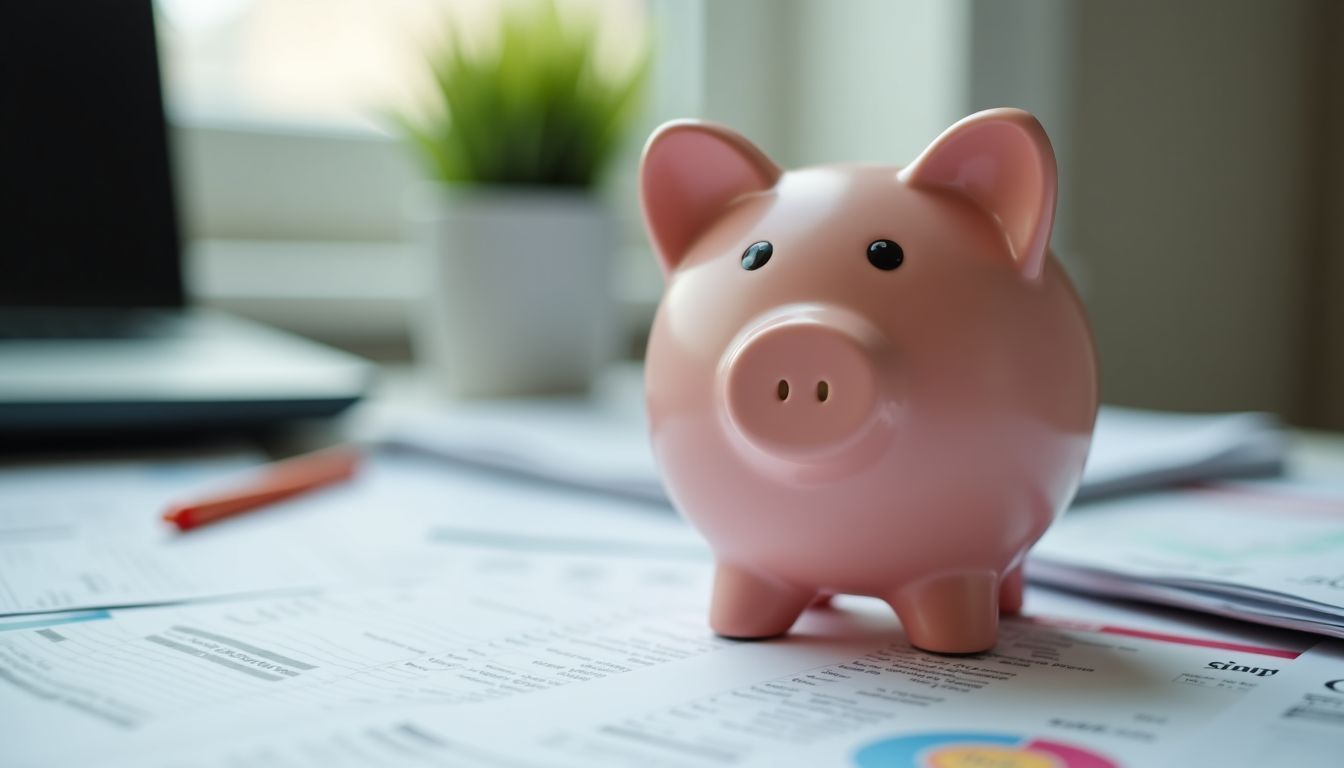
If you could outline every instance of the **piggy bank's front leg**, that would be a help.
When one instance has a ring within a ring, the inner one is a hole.
[[[817,596],[817,591],[792,585],[748,570],[733,564],[720,562],[716,569],[711,609],[710,624],[716,633],[725,637],[739,639],[759,639],[777,636],[786,633],[801,614]]]
[[[998,576],[990,570],[937,575],[899,588],[886,599],[899,617],[909,640],[915,647],[938,653],[978,653],[992,648],[996,640],[999,611],[998,601],[1000,586]]]

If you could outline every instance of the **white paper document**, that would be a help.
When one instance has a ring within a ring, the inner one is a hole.
[[[196,461],[119,462],[58,467],[8,468],[0,472],[0,615],[89,607],[94,608],[217,596],[314,583],[317,565],[303,548],[293,548],[285,557],[277,557],[274,542],[232,540],[231,532],[200,537],[180,537],[159,517],[167,504],[207,483],[232,476],[260,459],[251,453]]]
[[[1337,768],[1344,760],[1344,642],[1325,641],[1304,653],[1271,684],[1264,686],[1252,696],[1247,696],[1209,723],[1186,748],[1165,764],[1172,768],[1194,765],[1227,766],[1291,766],[1295,768]]]
[[[521,766],[920,765],[913,756],[935,754],[945,762],[1011,756],[1066,766],[1148,765],[1260,686],[1289,670],[1307,645],[1300,635],[1217,627],[1040,592],[1029,595],[1030,618],[1006,620],[999,645],[990,653],[959,657],[937,656],[910,649],[889,609],[876,601],[843,598],[835,609],[813,609],[789,637],[761,643],[716,639],[704,625],[709,569],[705,564],[549,555],[446,545],[444,567],[435,582],[414,586],[69,615],[61,623],[0,630],[0,742],[6,746],[6,765],[404,765]]]
[[[1148,630],[1122,624],[1053,617],[1007,621],[994,651],[969,657],[936,656],[911,649],[897,632],[875,643],[875,629],[889,621],[881,605],[849,603],[844,612],[813,612],[795,639],[752,652],[752,661],[742,662],[725,653],[648,673],[639,707],[601,690],[584,690],[583,714],[557,717],[512,742],[526,747],[506,753],[528,765],[796,766],[925,766],[960,765],[1144,766],[1187,739],[1191,732],[1292,664],[1298,651],[1292,646],[1254,644]],[[525,701],[514,713],[522,723],[546,722],[545,701]],[[430,734],[437,727],[448,744],[464,740],[443,722],[426,717],[414,722]],[[483,751],[489,744],[481,740],[469,743]]]
[[[648,441],[647,423],[636,382],[632,379],[607,398],[486,401],[419,416],[376,438],[387,445],[421,451],[460,463],[576,487],[666,504],[666,498]]]
[[[348,584],[379,584],[432,571],[442,556],[436,544],[459,542],[496,548],[537,547],[583,552],[607,551],[702,559],[709,555],[699,537],[677,519],[649,505],[524,482],[415,457],[371,455],[354,480],[181,534],[159,517],[169,501],[197,495],[205,488],[230,485],[255,457],[209,462],[144,463],[0,473],[0,616],[63,610],[157,604]]]
[[[1287,449],[1284,434],[1274,417],[1261,413],[1193,414],[1149,411],[1104,405],[1099,412],[1095,433],[1077,500],[1083,501],[1125,493],[1203,481],[1279,474],[1284,466]]]
[[[1151,600],[1248,620],[1344,638],[1344,500],[1261,484],[1254,486],[1221,486],[1124,498],[1077,507],[1056,523],[1032,551],[1026,572],[1034,580],[1097,593]]]
[[[168,503],[200,495],[203,490],[230,486],[260,461],[254,454],[225,459],[164,462],[124,462],[4,471],[0,476],[0,616],[64,610],[157,604],[307,588],[355,581],[380,570],[379,549],[368,542],[382,534],[382,525],[371,522],[366,481],[323,490],[184,534],[160,518]],[[346,535],[354,528],[363,528],[359,535]]]
[[[554,689],[567,688],[715,652],[732,644],[708,634],[697,608],[707,590],[706,569],[659,562],[561,557],[447,546],[435,548],[444,558],[431,583],[190,605],[15,617],[0,621],[0,735],[6,766],[100,762],[118,754],[152,755],[163,745],[183,740],[213,755],[224,756],[239,733],[263,732],[279,724],[285,734],[345,713],[398,713],[433,708],[456,714]]]
[[[626,377],[609,381],[601,396],[588,399],[513,400],[459,406],[403,423],[380,437],[387,444],[419,450],[469,465],[666,504],[666,498],[649,444],[638,376],[626,371]],[[1099,413],[1092,448],[1077,497],[1081,500],[1205,480],[1279,474],[1287,450],[1282,432],[1272,417],[1260,413],[1206,414],[1163,413],[1106,406]]]

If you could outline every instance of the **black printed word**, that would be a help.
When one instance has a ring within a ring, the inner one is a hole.
[[[1235,672],[1242,672],[1254,675],[1260,677],[1273,676],[1280,670],[1240,665],[1234,661],[1222,662],[1214,662],[1209,662],[1206,666],[1212,669]]]

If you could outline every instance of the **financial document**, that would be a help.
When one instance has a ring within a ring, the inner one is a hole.
[[[311,565],[302,551],[286,558],[272,558],[250,546],[236,547],[217,544],[222,537],[179,538],[158,518],[169,502],[207,483],[229,476],[260,460],[254,453],[190,461],[117,462],[59,467],[8,468],[0,472],[0,615],[132,604],[246,592],[254,589],[294,586],[311,580]]]
[[[1191,732],[1295,662],[1295,645],[1263,645],[1146,630],[1138,626],[1044,616],[1006,622],[997,648],[971,657],[934,656],[911,648],[897,632],[881,633],[887,618],[879,606],[849,604],[843,612],[813,612],[797,638],[767,649],[753,649],[750,664],[724,653],[648,673],[639,706],[632,707],[610,691],[586,690],[583,714],[547,716],[541,700],[526,701],[513,711],[532,738],[512,737],[527,749],[510,752],[537,765],[777,766],[818,765],[893,766],[1031,764],[1092,767],[1148,764],[1187,738]],[[462,737],[440,721],[424,718],[413,723],[431,733],[437,726],[447,743],[461,743]],[[477,730],[478,749],[489,744]]]
[[[713,653],[733,645],[708,633],[696,609],[708,587],[703,570],[658,562],[526,555],[505,550],[438,547],[445,560],[433,583],[214,603],[11,618],[0,624],[0,733],[7,766],[57,764],[98,755],[153,753],[187,734],[197,746],[216,740],[217,754],[226,754],[233,734],[284,722],[286,731],[342,713],[421,711],[427,707],[457,714],[559,688],[568,688]]]
[[[1005,620],[1000,643],[992,652],[953,658],[911,649],[890,609],[878,601],[841,596],[833,609],[810,609],[790,636],[761,643],[718,639],[705,626],[713,559],[697,535],[659,505],[576,491],[380,449],[354,481],[181,535],[158,520],[165,502],[227,484],[256,457],[236,456],[211,463],[157,462],[0,475],[0,765],[239,766],[448,765],[526,768],[577,766],[1050,765],[1059,768],[1159,765],[1170,754],[1193,755],[1258,719],[1276,723],[1275,743],[1239,733],[1248,754],[1271,754],[1284,739],[1311,758],[1331,744],[1334,700],[1316,690],[1340,659],[1310,636],[1152,607],[1122,607],[1031,587],[1025,617]],[[1309,612],[1331,588],[1330,532],[1296,526],[1335,525],[1330,508],[1307,503],[1248,552],[1232,530],[1205,535],[1203,517],[1187,524],[1160,509],[1147,518],[1172,553],[1200,555],[1198,578],[1233,579],[1232,559],[1262,568],[1274,558],[1315,576],[1293,611]],[[1098,544],[1095,531],[1062,549],[1133,546],[1119,535]]]
[[[1337,768],[1344,760],[1344,642],[1325,641],[1304,653],[1273,685],[1243,699],[1212,721],[1190,745],[1168,763],[1173,768],[1192,765],[1245,765],[1260,766],[1281,765],[1296,768]]]
[[[366,460],[355,480],[182,534],[159,518],[167,504],[235,481],[257,457],[197,462],[143,462],[33,471],[0,471],[0,616],[76,609],[158,604],[349,584],[376,584],[433,571],[443,557],[436,543],[462,541],[490,547],[571,546],[707,558],[701,540],[679,520],[646,505],[505,479],[413,456],[375,455]]]
[[[319,586],[354,579],[368,570],[360,538],[341,540],[355,508],[339,500],[352,495],[334,487],[287,505],[233,519],[184,535],[160,518],[168,504],[232,482],[260,461],[254,454],[200,461],[126,462],[57,468],[9,469],[0,474],[0,616],[63,610],[155,604]]]
[[[813,609],[789,637],[769,642],[734,642],[712,636],[704,622],[709,572],[705,564],[659,559],[594,558],[440,544],[446,565],[436,581],[419,585],[72,615],[64,623],[0,630],[0,732],[9,766],[103,763],[110,765],[397,765],[534,766],[901,765],[895,757],[915,749],[943,749],[948,755],[1056,755],[1067,766],[1144,765],[1290,667],[1310,643],[1303,636],[1185,622],[1160,612],[1114,609],[1042,591],[1029,594],[1029,617],[1007,621],[994,651],[967,657],[932,656],[909,647],[889,609],[876,601],[842,597],[834,609]]]
[[[1212,487],[1127,498],[1077,507],[1054,525],[1032,552],[1027,571],[1032,579],[1102,593],[1146,599],[1344,638],[1344,498],[1316,492],[1309,494],[1283,486],[1262,484]]]
[[[414,449],[465,464],[547,481],[667,504],[667,500],[649,442],[640,370],[621,370],[605,379],[592,398],[559,398],[475,403],[445,409],[433,415],[420,414],[370,435],[388,444]],[[1199,414],[1157,412],[1105,406],[1099,412],[1091,450],[1078,493],[1082,500],[1212,479],[1273,475],[1282,471],[1286,449],[1284,434],[1274,417],[1260,413]]]

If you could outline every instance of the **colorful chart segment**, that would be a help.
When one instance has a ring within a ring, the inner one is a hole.
[[[1053,741],[1000,733],[974,732],[936,732],[883,739],[861,748],[855,755],[855,764],[861,768],[1017,768],[1119,768],[1118,763],[1089,750]]]

